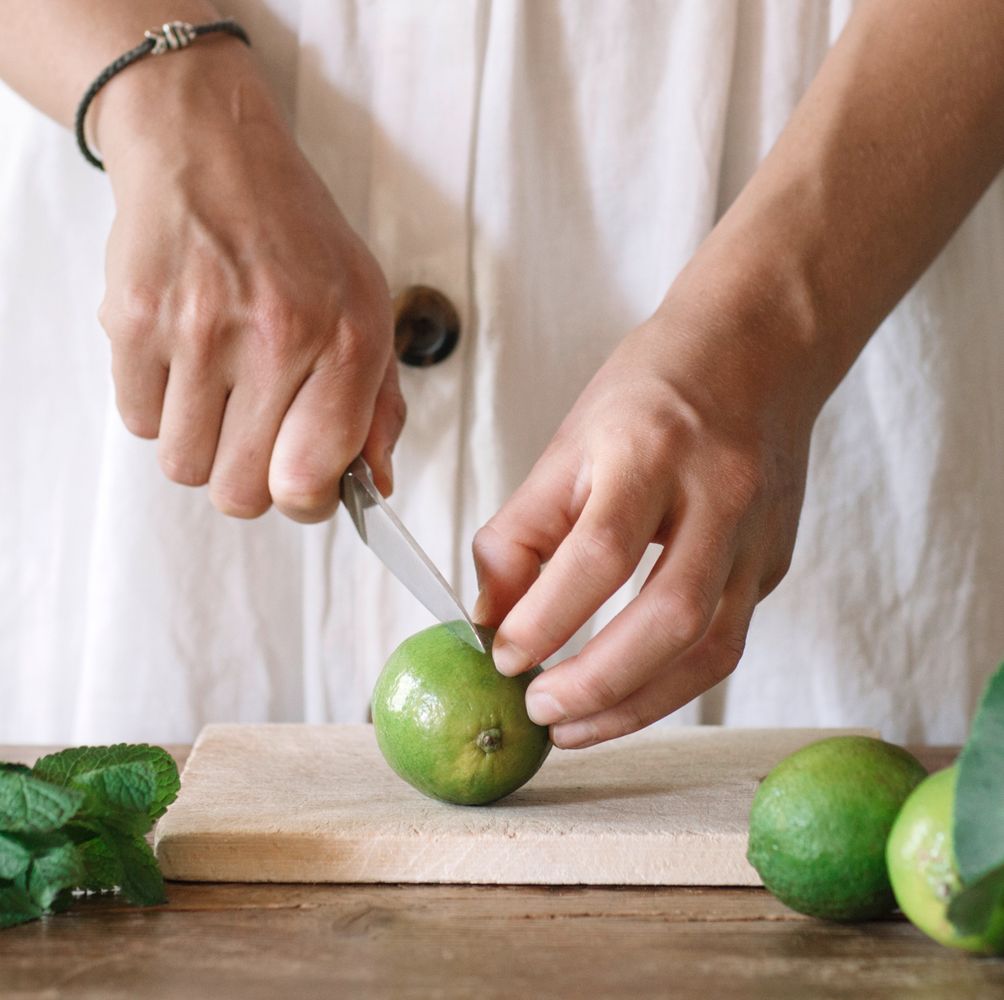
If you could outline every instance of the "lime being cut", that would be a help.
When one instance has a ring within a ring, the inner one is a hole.
[[[525,691],[539,669],[509,678],[496,671],[491,655],[492,629],[477,628],[487,652],[483,653],[461,639],[457,629],[449,623],[430,627],[405,640],[390,656],[373,690],[372,713],[377,742],[386,761],[401,778],[426,795],[447,802],[468,805],[488,804],[517,790],[537,772],[551,748],[547,728],[531,722],[525,710]]]

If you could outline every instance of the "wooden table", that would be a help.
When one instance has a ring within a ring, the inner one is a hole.
[[[807,1000],[834,997],[947,998],[1004,998],[1004,960],[968,957],[933,944],[902,918],[846,927],[798,916],[760,889],[190,884],[171,883],[167,905],[146,910],[125,906],[111,898],[94,898],[61,915],[0,932],[0,996],[3,1000],[89,997],[111,1000],[270,998],[361,997],[566,998],[588,997]],[[954,754],[949,748],[915,750],[929,768],[942,767]],[[33,762],[43,748],[0,748],[0,759]],[[172,748],[181,761],[188,749]]]

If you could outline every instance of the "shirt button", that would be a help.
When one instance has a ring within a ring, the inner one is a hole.
[[[404,289],[395,299],[395,352],[402,363],[417,367],[425,367],[441,362],[454,351],[460,336],[460,321],[457,311],[448,298],[436,289],[422,285],[414,285]]]

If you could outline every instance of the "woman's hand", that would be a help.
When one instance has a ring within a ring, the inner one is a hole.
[[[474,550],[482,592],[474,614],[484,623],[500,624],[494,647],[495,664],[503,674],[517,674],[553,655],[634,572],[650,542],[664,547],[639,594],[577,654],[541,674],[529,686],[526,705],[533,720],[552,726],[552,740],[561,747],[582,747],[632,732],[674,711],[728,675],[739,661],[754,606],[784,575],[792,552],[805,481],[809,437],[818,401],[800,381],[795,342],[772,344],[769,331],[731,328],[700,310],[679,308],[671,297],[655,316],[625,340],[589,384],[523,485],[475,537]]]
[[[650,541],[664,549],[640,594],[579,653],[536,678],[527,691],[530,716],[550,725],[558,746],[583,746],[631,732],[665,716],[726,676],[738,662],[754,606],[782,577],[790,559],[804,486],[809,438],[815,415],[883,318],[917,278],[1004,164],[1004,4],[973,0],[963,20],[952,0],[862,0],[773,149],[675,284],[655,317],[628,337],[591,382],[523,486],[475,538],[475,558],[483,588],[475,616],[499,627],[494,656],[502,673],[516,673],[552,655],[632,573]]]
[[[243,46],[231,40],[136,64],[111,82],[95,104],[93,127],[114,188],[117,213],[107,249],[107,293],[99,316],[109,336],[118,406],[127,428],[143,438],[158,438],[160,465],[171,480],[188,485],[209,484],[210,499],[222,512],[240,517],[260,516],[271,504],[298,521],[316,521],[329,516],[337,505],[341,473],[359,452],[366,456],[384,493],[392,486],[390,452],[404,424],[404,406],[397,382],[389,293],[377,263],[341,215],[325,187],[299,151]]]

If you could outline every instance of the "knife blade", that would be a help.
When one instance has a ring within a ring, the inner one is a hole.
[[[370,468],[360,455],[351,463],[341,479],[341,499],[361,538],[391,572],[439,621],[451,626],[458,637],[481,652],[486,652],[483,641],[458,597],[429,557],[406,528],[375,486]]]

